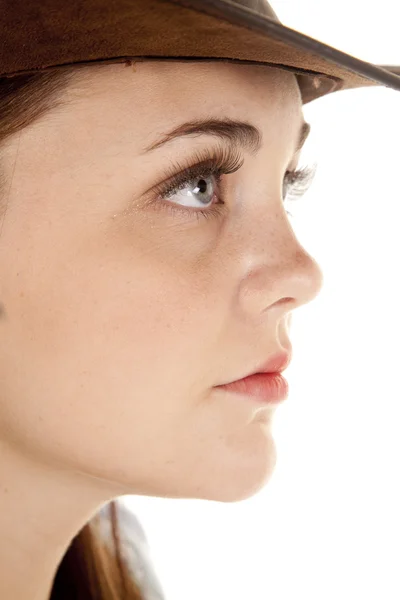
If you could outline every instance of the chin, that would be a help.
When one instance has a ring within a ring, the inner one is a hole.
[[[233,468],[224,472],[223,467],[218,468],[218,472],[214,471],[215,477],[207,481],[203,482],[197,487],[196,494],[193,498],[226,503],[240,502],[252,498],[264,489],[273,476],[277,460],[277,456],[275,446],[272,439],[262,461],[258,455],[253,463],[248,462],[247,469],[238,465],[237,469]]]

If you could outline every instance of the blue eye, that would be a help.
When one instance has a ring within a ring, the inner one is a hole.
[[[189,180],[189,179],[181,185],[178,189],[170,191],[168,195],[164,194],[162,198],[167,198],[172,196],[181,198],[183,205],[193,208],[204,208],[208,204],[212,202],[216,194],[217,189],[222,175],[214,170],[209,175],[205,174]],[[197,206],[192,205],[197,202]],[[180,201],[178,205],[182,205]]]
[[[243,165],[244,161],[240,154],[235,153],[229,148],[222,147],[215,150],[211,157],[208,150],[205,155],[197,155],[198,161],[194,166],[182,170],[178,175],[170,177],[169,182],[155,187],[156,191],[160,198],[159,203],[162,208],[187,215],[195,214],[197,218],[201,216],[208,218],[219,215],[226,211],[227,207],[219,190],[222,175],[234,173]],[[305,167],[292,171],[287,171],[284,177],[282,195],[284,202],[297,199],[305,194],[311,184],[315,174],[315,167]],[[180,196],[184,204],[176,203],[169,200],[173,196]],[[220,201],[213,203],[214,198]]]

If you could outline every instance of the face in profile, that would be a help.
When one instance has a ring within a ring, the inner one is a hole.
[[[63,106],[47,114],[9,141],[3,163],[9,175],[8,203],[0,238],[0,297],[4,310],[0,325],[0,438],[39,464],[70,471],[123,493],[230,501],[245,499],[260,490],[270,477],[277,457],[271,432],[272,408],[214,388],[247,375],[270,356],[290,347],[288,320],[294,310],[316,297],[323,281],[320,268],[295,237],[284,201],[285,173],[295,170],[300,156],[297,147],[303,120],[300,92],[293,74],[261,66],[220,63],[150,62],[137,63],[133,69],[111,64],[78,76],[67,90]],[[188,122],[208,121],[209,131],[164,139],[168,133]],[[241,128],[226,127],[216,121],[242,122]],[[181,173],[201,162],[186,178]]]

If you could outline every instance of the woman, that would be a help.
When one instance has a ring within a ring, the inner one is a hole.
[[[275,465],[275,449],[269,426],[276,409],[268,389],[265,401],[219,387],[259,370],[282,370],[290,359],[289,323],[293,310],[317,297],[323,281],[320,267],[295,238],[286,209],[289,195],[304,190],[311,173],[297,169],[301,148],[309,131],[302,114],[302,104],[337,89],[382,83],[400,89],[396,76],[343,54],[335,67],[322,57],[327,47],[321,44],[319,59],[306,48],[309,38],[302,36],[303,51],[285,39],[288,29],[279,29],[283,43],[273,38],[278,20],[267,3],[254,3],[261,16],[238,5],[213,2],[208,13],[195,2],[120,2],[119,10],[99,0],[86,3],[28,2],[20,0],[2,12],[2,39],[6,39],[6,52],[0,64],[1,223],[0,246],[1,355],[0,452],[0,597],[11,600],[108,599],[162,598],[148,555],[145,537],[132,516],[117,527],[117,497],[130,494],[236,502],[252,496],[266,485]],[[159,60],[125,60],[124,56],[159,56]],[[168,61],[169,56],[197,56],[196,60]],[[239,61],[197,60],[231,56]],[[283,379],[280,383],[279,400],[287,393]]]

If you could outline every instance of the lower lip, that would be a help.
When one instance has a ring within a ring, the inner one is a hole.
[[[250,396],[263,403],[272,404],[278,404],[287,398],[289,389],[287,380],[279,373],[258,373],[228,384],[217,386],[217,389],[221,389],[243,395]]]

